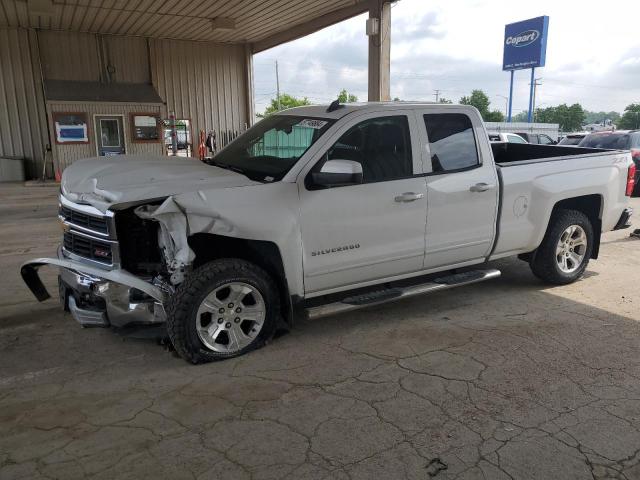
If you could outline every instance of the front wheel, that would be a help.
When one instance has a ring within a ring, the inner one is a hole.
[[[592,252],[594,241],[593,227],[589,219],[584,213],[573,210],[558,210],[551,217],[547,231],[541,244],[534,255],[530,264],[533,273],[542,280],[548,283],[560,285],[572,283],[581,277],[587,267]]]
[[[170,338],[178,354],[187,361],[196,364],[238,356],[261,346],[273,336],[280,310],[277,288],[269,275],[259,267],[249,262],[238,259],[223,259],[210,262],[193,271],[177,289],[170,299],[167,306],[167,327]]]

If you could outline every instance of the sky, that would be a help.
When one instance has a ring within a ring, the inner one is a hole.
[[[578,103],[592,111],[623,111],[626,105],[640,101],[640,0],[620,0],[616,2],[552,0],[521,1],[471,0],[400,0],[391,7],[391,99],[434,101],[434,90],[455,103],[474,89],[482,89],[491,99],[491,109],[505,110],[509,87],[509,73],[502,71],[504,25],[526,19],[546,15],[550,16],[546,66],[536,70],[536,78],[541,78],[536,97],[536,105],[541,108],[566,103]],[[326,103],[336,98],[343,87],[363,100],[367,100],[367,38],[365,34],[366,13],[305,37],[254,55],[254,66],[256,112],[262,112],[276,93],[275,60],[279,62],[280,92],[308,98],[312,103]],[[528,109],[530,69],[515,72],[513,113]]]

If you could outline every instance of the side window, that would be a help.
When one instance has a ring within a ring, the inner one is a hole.
[[[553,143],[553,141],[549,136],[542,134],[541,134],[537,137],[539,137],[539,143],[544,145],[548,145]]]
[[[466,114],[448,113],[446,114],[425,114],[424,119],[429,141],[433,173],[473,168],[480,164],[477,152],[477,148],[471,120]]]
[[[508,138],[508,142],[511,143],[521,143],[523,144],[527,142],[520,136],[518,135],[513,134],[515,135],[509,135]]]
[[[401,115],[375,118],[366,120],[352,127],[338,139],[336,143],[328,150],[326,160],[350,160],[359,162],[362,166],[363,172],[363,183],[370,183],[411,177],[413,173],[410,132],[407,116]]]

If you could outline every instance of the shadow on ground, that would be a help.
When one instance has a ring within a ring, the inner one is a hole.
[[[639,244],[611,240],[603,243],[601,259],[589,266],[590,275],[572,286],[549,288],[537,282],[524,263],[512,259],[494,264],[504,272],[499,280],[297,325],[293,332],[242,358],[196,367],[187,364],[152,342],[124,339],[106,330],[80,328],[52,302],[36,306],[24,292],[1,299],[7,306],[0,333],[0,478],[72,478],[351,479],[476,479],[535,479],[640,478],[640,421],[640,314],[635,309]]]

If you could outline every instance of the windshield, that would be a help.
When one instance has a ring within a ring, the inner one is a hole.
[[[607,149],[630,149],[630,135],[626,134],[589,134],[579,144],[580,147],[600,148]]]
[[[578,145],[582,140],[582,139],[586,137],[580,136],[565,136],[559,143],[559,145]]]
[[[213,165],[239,172],[256,181],[269,182],[280,180],[293,166],[315,141],[322,136],[334,121],[326,119],[286,115],[275,115],[263,119],[240,136],[212,159]]]

